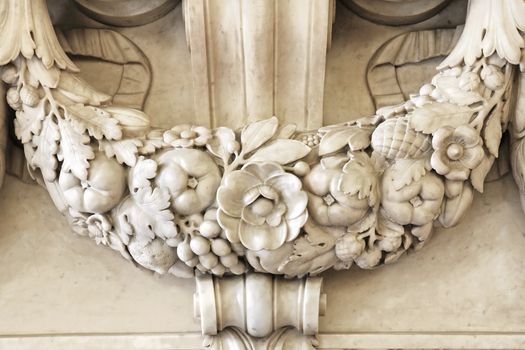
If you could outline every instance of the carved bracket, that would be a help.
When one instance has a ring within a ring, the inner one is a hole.
[[[201,327],[203,334],[208,336],[204,346],[214,349],[279,349],[300,348],[304,349],[311,348],[316,344],[315,336],[318,331],[318,317],[324,315],[326,308],[326,295],[321,292],[322,278],[308,278],[288,280],[268,275],[251,273],[243,276],[219,278],[207,275],[196,278],[197,291],[194,297],[195,303],[195,316],[201,320]]]

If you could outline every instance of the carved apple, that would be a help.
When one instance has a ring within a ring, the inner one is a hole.
[[[126,186],[126,171],[116,160],[111,159],[99,152],[91,162],[88,171],[88,176],[86,180],[81,180],[72,174],[71,172],[61,171],[58,182],[65,201],[71,208],[80,212],[97,213],[103,213],[109,211],[119,203],[123,196]]]

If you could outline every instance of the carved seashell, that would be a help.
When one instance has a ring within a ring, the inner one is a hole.
[[[34,107],[39,103],[40,99],[40,97],[38,91],[34,87],[30,86],[24,86],[20,91],[20,97],[24,105],[32,107]]]
[[[376,128],[372,135],[371,143],[374,150],[378,152],[387,158],[391,159],[400,158],[420,158],[431,149],[431,136],[416,131],[409,126],[407,118],[392,118],[385,121]]]

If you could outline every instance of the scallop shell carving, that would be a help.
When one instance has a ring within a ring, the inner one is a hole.
[[[431,148],[431,137],[415,130],[409,127],[407,118],[392,118],[385,121],[376,128],[372,135],[371,143],[374,150],[378,152],[387,158],[391,159],[400,158],[419,158],[424,156]]]

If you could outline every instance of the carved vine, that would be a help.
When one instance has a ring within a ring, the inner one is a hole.
[[[75,231],[120,252],[124,257],[160,274],[170,273],[180,277],[192,277],[195,273],[242,274],[248,269],[291,276],[319,273],[330,268],[345,269],[355,264],[366,269],[394,262],[410,249],[422,247],[429,239],[435,226],[449,227],[456,224],[472,202],[474,190],[482,192],[484,180],[498,154],[502,133],[507,126],[514,69],[497,50],[464,63],[454,61],[452,67],[445,67],[404,104],[380,109],[374,116],[301,134],[291,125],[280,126],[276,117],[251,123],[238,132],[224,127],[212,129],[200,126],[180,125],[168,130],[152,130],[147,116],[141,111],[112,104],[111,97],[96,91],[75,74],[76,69],[58,45],[42,0],[21,2],[33,16],[22,17],[29,33],[41,26],[46,33],[24,36],[0,47],[3,80],[8,86],[7,101],[16,112],[15,131],[23,146],[29,165],[46,186],[57,206],[69,220]],[[0,13],[19,15],[18,0],[7,0],[0,5]],[[0,21],[1,32],[26,33],[18,24]],[[40,36],[45,35],[45,43],[38,42]]]

